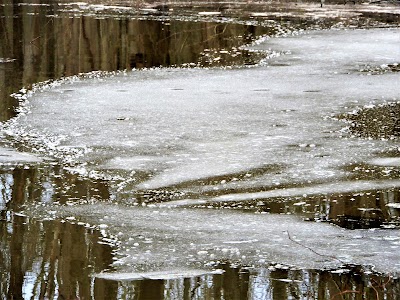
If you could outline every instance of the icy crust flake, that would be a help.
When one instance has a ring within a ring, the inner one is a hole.
[[[15,61],[15,59],[9,58],[1,58],[0,56],[0,64],[3,63],[10,63]]]
[[[84,147],[73,147],[60,145],[69,136],[65,135],[57,135],[45,128],[36,128],[30,125],[23,127],[19,126],[19,120],[31,114],[31,107],[30,98],[38,93],[43,93],[47,91],[55,89],[57,87],[64,87],[77,83],[83,79],[91,79],[100,81],[107,77],[109,78],[118,74],[124,74],[126,71],[111,72],[96,71],[88,73],[84,73],[74,76],[67,77],[56,80],[49,80],[37,83],[28,88],[21,88],[20,91],[10,95],[19,101],[19,105],[17,109],[18,115],[5,123],[1,125],[2,132],[12,138],[14,143],[22,143],[29,146],[34,153],[48,157],[57,158],[65,163],[74,165],[79,157],[83,156],[89,150]]]

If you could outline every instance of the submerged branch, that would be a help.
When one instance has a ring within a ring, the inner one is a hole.
[[[332,300],[336,298],[337,296],[341,296],[345,294],[358,294],[362,293],[360,291],[350,290],[344,290],[346,291],[342,291],[334,295],[330,298]]]

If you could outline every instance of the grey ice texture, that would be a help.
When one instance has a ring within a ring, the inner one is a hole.
[[[135,71],[109,77],[70,81],[35,93],[28,99],[29,113],[22,114],[10,124],[8,131],[17,135],[22,133],[53,153],[66,153],[71,149],[81,149],[80,156],[72,158],[88,172],[119,172],[124,179],[133,183],[132,189],[159,189],[187,184],[199,194],[211,187],[196,186],[195,181],[233,174],[245,174],[246,180],[223,181],[224,188],[238,189],[277,186],[270,193],[283,196],[317,192],[349,191],[369,187],[400,187],[398,180],[348,181],[346,166],[359,163],[393,165],[396,160],[381,160],[381,153],[398,145],[396,141],[353,138],[343,129],[346,125],[332,117],[361,107],[399,100],[399,73],[393,73],[371,76],[358,71],[366,65],[380,65],[400,62],[400,29],[376,29],[371,30],[344,30],[309,32],[297,36],[269,39],[253,47],[259,50],[269,49],[283,54],[269,60],[266,65],[252,68],[224,69],[155,69]],[[342,263],[374,264],[377,269],[386,272],[399,272],[400,236],[399,231],[369,230],[348,231],[328,224],[303,222],[294,216],[251,214],[220,210],[122,207],[98,204],[53,209],[63,216],[78,216],[81,220],[98,226],[121,241],[121,269],[127,271],[143,266],[153,270],[202,264],[226,258],[252,264],[273,260],[302,267],[321,267]],[[224,201],[238,197],[242,199],[257,199],[257,194],[242,193],[238,195],[224,195]],[[279,170],[253,176],[252,169],[269,168]],[[289,240],[288,232],[298,242],[317,251],[319,255]],[[283,186],[300,184],[308,186],[289,190]],[[137,176],[143,172],[152,175],[147,177]],[[146,243],[140,243],[139,236],[145,237]]]
[[[259,50],[270,49],[287,53],[271,60],[267,66],[232,70],[210,69],[156,69],[137,71],[104,79],[88,79],[67,83],[36,93],[30,98],[30,113],[19,116],[13,131],[39,138],[54,152],[67,152],[71,149],[83,149],[84,156],[76,159],[89,164],[88,169],[129,171],[138,189],[157,189],[217,176],[249,172],[253,169],[279,165],[283,171],[256,177],[243,183],[231,183],[237,187],[289,184],[295,182],[324,182],[345,179],[346,173],[343,166],[375,159],[377,153],[391,142],[342,138],[341,129],[347,125],[329,117],[367,105],[399,100],[398,73],[370,76],[360,73],[359,69],[367,64],[378,65],[400,61],[399,29],[381,29],[377,30],[344,30],[314,32],[292,37],[270,39],[255,47]],[[152,173],[151,179],[135,178],[132,171]]]

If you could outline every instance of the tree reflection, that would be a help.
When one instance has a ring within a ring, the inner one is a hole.
[[[112,260],[112,247],[97,243],[101,237],[100,232],[73,223],[54,220],[34,221],[18,214],[19,209],[28,203],[39,205],[51,202],[70,205],[73,201],[109,201],[110,193],[106,182],[84,179],[64,171],[58,167],[27,167],[22,166],[0,175],[0,217],[0,270],[3,275],[0,281],[1,297],[5,299],[20,299],[24,298],[45,299],[206,299],[330,299],[335,295],[348,299],[361,299],[358,295],[378,296],[383,299],[395,299],[396,291],[399,291],[399,282],[388,275],[377,274],[356,266],[346,266],[338,270],[301,270],[273,267],[257,269],[233,266],[228,263],[216,266],[224,272],[219,274],[172,280],[142,280],[130,282],[121,282],[95,278],[91,278],[93,274],[108,268]],[[313,198],[305,201],[314,205],[285,207],[303,215],[307,211],[314,213],[318,210],[325,213],[330,218],[334,218],[346,211],[352,212],[347,203],[353,203],[357,207],[376,207],[393,217],[387,204],[398,200],[398,191],[386,192],[369,192],[335,195]]]
[[[107,268],[112,262],[111,246],[97,243],[101,237],[100,232],[67,222],[52,220],[34,221],[18,214],[19,209],[28,203],[36,203],[40,204],[49,200],[49,195],[43,192],[48,186],[54,186],[54,191],[60,190],[56,184],[58,176],[54,176],[54,170],[48,169],[16,167],[12,173],[12,181],[9,173],[2,174],[0,182],[1,195],[0,206],[1,210],[0,229],[0,270],[2,274],[0,284],[0,299],[24,299],[28,298],[39,299],[90,299],[92,295],[93,280],[91,276],[95,272],[99,272]],[[85,190],[85,196],[90,198],[90,184],[83,180],[77,180],[76,176],[70,175],[70,182],[67,175],[64,184],[69,182],[73,188],[71,192]],[[50,198],[58,202],[57,193],[53,193]],[[72,178],[74,182],[79,184],[71,184]],[[40,181],[44,179],[48,181]]]
[[[319,195],[303,197],[296,197],[289,199],[277,198],[273,198],[262,201],[258,201],[256,206],[253,203],[239,203],[244,207],[254,205],[260,211],[265,211],[271,213],[290,213],[304,216],[308,220],[327,221],[348,229],[361,229],[386,227],[390,228],[399,226],[400,222],[400,210],[396,207],[400,201],[400,192],[397,188],[393,190],[369,190],[350,193],[341,193],[326,195]]]
[[[6,1],[5,5],[0,5],[0,58],[9,58],[15,61],[0,65],[0,98],[7,100],[0,109],[0,121],[4,121],[15,115],[14,110],[18,104],[10,95],[23,87],[28,87],[34,83],[97,70],[111,71],[146,67],[180,65],[199,61],[203,49],[227,49],[247,43],[256,36],[268,32],[266,28],[234,24],[205,23],[199,22],[140,20],[118,14],[118,18],[112,17],[77,16],[58,5],[58,1],[35,1],[35,3],[44,5],[21,5],[19,1]]]
[[[219,266],[225,272],[220,274],[199,276],[199,277],[168,280],[158,280],[114,281],[109,281],[113,286],[113,290],[118,290],[118,297],[113,299],[135,299],[139,300],[146,299],[227,299],[233,300],[256,299],[317,299],[321,300],[342,299],[382,299],[395,300],[400,287],[400,281],[389,276],[382,276],[356,266],[345,266],[337,270],[301,270],[286,268],[276,268],[272,266],[265,268],[250,268],[234,266],[225,263]],[[96,279],[97,284],[102,285],[108,280],[102,279]],[[100,296],[95,299],[107,299]]]
[[[71,223],[54,220],[35,221],[16,214],[25,203],[41,204],[51,202],[66,204],[75,201],[110,200],[110,192],[105,182],[88,180],[66,173],[56,167],[32,168],[18,167],[0,174],[0,299],[240,299],[331,299],[337,296],[344,299],[397,299],[399,293],[399,280],[351,267],[341,270],[326,271],[316,270],[294,270],[274,267],[257,269],[245,268],[224,264],[219,266],[225,273],[172,280],[145,280],[130,282],[118,282],[92,278],[93,273],[107,269],[112,261],[111,246],[97,243],[102,236],[99,232]],[[21,1],[5,0],[0,7],[0,58],[8,58],[13,61],[0,64],[0,120],[4,121],[15,115],[14,109],[19,103],[9,95],[24,86],[28,87],[34,83],[95,70],[111,71],[125,69],[177,65],[198,62],[204,49],[228,49],[248,42],[250,38],[266,32],[260,27],[228,24],[141,20],[122,17],[117,19],[109,17],[74,16],[61,10],[55,1],[30,1],[48,6],[19,5]],[[270,211],[316,214],[349,229],[349,219],[357,220],[354,224],[363,224],[367,227],[378,226],[398,215],[398,211],[391,210],[387,203],[398,202],[398,192],[389,191],[376,194],[367,193],[315,197],[307,200],[307,206],[286,205],[288,201],[269,206]]]

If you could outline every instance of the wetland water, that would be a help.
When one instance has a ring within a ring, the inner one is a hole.
[[[278,299],[301,298],[331,299],[337,296],[359,299],[395,299],[399,293],[398,269],[399,254],[398,141],[395,133],[396,115],[386,119],[386,133],[377,137],[356,131],[346,131],[341,118],[359,120],[372,104],[398,101],[398,73],[384,70],[399,61],[399,29],[323,32],[272,40],[254,47],[256,53],[238,48],[264,34],[273,35],[305,27],[343,26],[344,21],[336,16],[325,21],[289,18],[281,15],[260,20],[261,27],[253,19],[247,25],[224,22],[154,16],[134,16],[126,10],[110,11],[96,5],[97,14],[87,5],[65,4],[49,1],[32,5],[11,1],[2,5],[1,88],[4,144],[32,153],[22,156],[11,150],[2,150],[0,293],[3,299],[53,298],[68,299]],[[96,73],[72,77],[95,70],[109,71],[156,66],[189,66],[193,69],[164,68],[112,74]],[[350,24],[382,24],[382,13],[375,18],[349,14],[344,19]],[[19,89],[44,81],[32,96]],[[251,68],[240,67],[254,64],[268,55],[271,59]],[[346,115],[366,105],[366,110]],[[204,66],[226,66],[204,70]],[[388,14],[390,24],[395,15]]]

